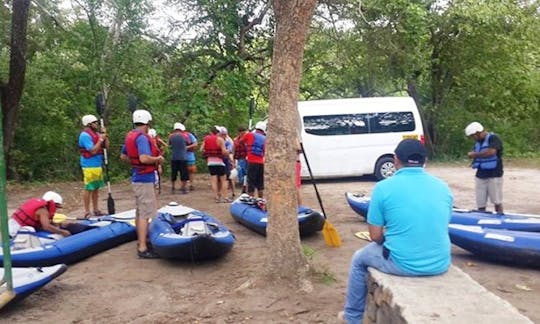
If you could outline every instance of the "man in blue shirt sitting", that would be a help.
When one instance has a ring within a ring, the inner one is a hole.
[[[451,216],[453,201],[452,193],[445,182],[427,173],[424,169],[426,150],[419,140],[407,139],[400,142],[395,150],[394,161],[397,171],[393,176],[378,183],[374,187],[367,217],[371,242],[353,255],[350,268],[348,285],[344,310],[340,315],[348,323],[361,323],[363,319],[367,289],[366,282],[367,267],[372,267],[386,273],[402,276],[424,276],[444,274],[451,264],[451,248],[448,233],[448,226]]]

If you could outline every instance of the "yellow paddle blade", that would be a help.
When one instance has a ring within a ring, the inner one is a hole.
[[[4,307],[6,305],[13,299],[14,299],[16,295],[13,290],[4,290],[0,295],[0,309]]]
[[[65,214],[55,213],[52,220],[54,224],[55,223],[60,223],[66,220],[67,218],[67,216]]]
[[[322,232],[323,232],[323,236],[326,244],[331,247],[340,247],[342,243],[339,234],[333,225],[327,220],[326,220],[324,224]]]

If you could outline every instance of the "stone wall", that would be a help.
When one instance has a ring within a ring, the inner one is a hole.
[[[425,277],[402,277],[385,274],[373,268],[369,268],[368,283],[368,293],[363,323],[367,324],[438,323],[472,323],[476,324],[507,323],[519,324],[524,323],[533,323],[528,318],[519,313],[517,309],[504,300],[490,292],[457,267],[451,266],[448,272],[441,276]]]

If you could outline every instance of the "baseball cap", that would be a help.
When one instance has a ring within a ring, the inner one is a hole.
[[[181,123],[177,122],[175,123],[173,128],[176,130],[185,131],[186,129],[184,125]]]
[[[401,141],[398,145],[395,150],[395,155],[404,165],[409,166],[423,166],[427,155],[427,152],[424,146],[419,140],[413,139],[406,139]]]

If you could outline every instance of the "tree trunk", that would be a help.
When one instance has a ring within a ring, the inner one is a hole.
[[[7,84],[3,83],[0,87],[3,119],[3,148],[8,161],[7,165],[9,169],[9,152],[12,145],[17,121],[19,113],[19,104],[23,93],[26,65],[27,43],[27,28],[30,0],[18,0],[13,2],[12,20],[11,27],[11,47],[9,71],[9,79]]]
[[[274,0],[273,5],[276,18],[276,29],[274,39],[269,101],[269,114],[267,138],[266,170],[269,216],[267,232],[267,241],[269,252],[265,267],[269,276],[278,279],[288,279],[296,283],[306,283],[304,279],[308,268],[308,264],[301,247],[297,219],[297,205],[295,183],[295,166],[296,154],[295,139],[298,135],[298,120],[297,105],[305,40],[317,0],[301,0],[297,1],[281,0]]]

